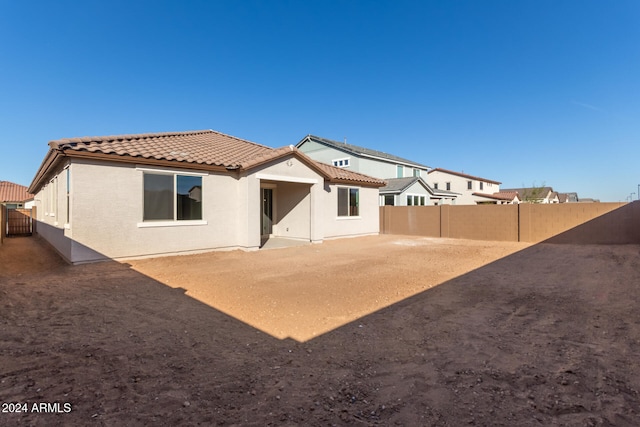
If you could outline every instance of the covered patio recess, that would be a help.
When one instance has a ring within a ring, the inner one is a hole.
[[[288,178],[291,180],[260,180],[260,189],[261,206],[260,215],[260,248],[283,247],[291,245],[298,245],[303,242],[310,243],[313,239],[312,231],[316,220],[312,208],[312,188],[316,185],[320,185],[317,179],[309,178]]]

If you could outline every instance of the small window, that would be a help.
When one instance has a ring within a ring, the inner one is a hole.
[[[418,177],[422,176],[420,174],[420,170],[416,168],[414,168],[413,171],[413,175],[414,177]]]
[[[426,202],[425,204],[425,196],[420,196],[420,204],[421,206],[425,206]]]
[[[332,164],[337,167],[349,167],[350,165],[350,159],[348,158],[344,158],[346,159],[336,159],[332,161]]]
[[[467,188],[468,190],[472,190],[472,181],[467,181]]]
[[[446,190],[449,191],[451,190],[451,184],[452,183],[448,182],[446,184]]]
[[[395,196],[393,195],[385,195],[384,198],[384,205],[387,206],[394,206],[395,204]]]
[[[401,178],[404,177],[404,169],[402,165],[397,165],[397,178]]]
[[[412,206],[413,204],[413,197],[409,195],[408,197],[407,195],[407,206]]]
[[[483,190],[483,184],[485,183],[481,182],[480,181],[479,186],[480,190]]]
[[[434,189],[438,189],[438,183],[434,183],[433,186]]]

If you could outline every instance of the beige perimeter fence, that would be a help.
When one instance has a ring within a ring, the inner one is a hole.
[[[621,244],[640,243],[640,201],[630,203],[581,203],[458,206],[449,205],[435,206],[380,206],[380,232],[384,234],[396,234],[451,238],[500,241],[540,242],[591,244]]]

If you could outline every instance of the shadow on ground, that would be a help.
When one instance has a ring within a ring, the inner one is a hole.
[[[640,368],[635,362],[640,351],[640,291],[640,247],[636,245],[610,246],[540,244],[509,256],[374,313],[305,343],[275,339],[185,295],[183,289],[174,289],[115,262],[70,267],[58,265],[49,274],[29,273],[0,277],[0,402],[48,402],[71,403],[71,413],[0,413],[0,425],[252,425],[636,425],[640,412]],[[48,250],[33,238],[32,256],[39,257]]]

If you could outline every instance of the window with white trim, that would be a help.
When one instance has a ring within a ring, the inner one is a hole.
[[[470,179],[468,182],[467,180],[467,188],[468,190],[472,190],[472,187],[473,183]]]
[[[143,205],[143,221],[169,221],[202,220],[202,176],[184,175],[173,173],[159,173],[143,172],[143,179],[144,198]]]
[[[350,158],[344,158],[342,159],[336,159],[332,161],[333,165],[333,166],[345,168],[343,167],[349,167],[350,165]]]
[[[359,216],[359,189],[355,188],[339,187],[337,195],[338,199],[338,217]]]
[[[404,169],[403,165],[397,165],[397,178],[401,178],[404,177]]]
[[[407,195],[407,206],[425,206],[426,204],[426,200],[425,196],[417,195]]]
[[[446,182],[446,190],[449,191],[451,190],[451,184],[450,182]]]

